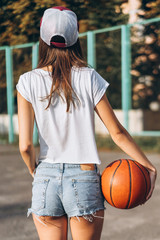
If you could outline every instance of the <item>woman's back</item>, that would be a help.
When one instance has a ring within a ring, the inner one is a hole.
[[[93,163],[100,164],[95,141],[94,122],[94,108],[105,92],[108,84],[94,69],[88,68],[80,68],[72,67],[71,76],[71,81],[72,87],[78,98],[73,95],[75,106],[72,103],[68,112],[66,112],[66,103],[62,91],[61,94],[61,98],[58,94],[54,93],[49,108],[45,109],[48,103],[48,100],[43,98],[49,95],[52,83],[52,78],[51,73],[42,69],[36,69],[22,75],[17,86],[18,91],[24,96],[27,101],[31,102],[33,107],[39,135],[40,147],[40,151],[39,160],[54,163]]]

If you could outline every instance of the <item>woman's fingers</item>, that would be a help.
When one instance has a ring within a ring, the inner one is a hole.
[[[155,186],[156,176],[157,176],[156,172],[149,170],[151,185],[151,187],[149,192],[146,198],[146,200],[147,200],[151,197]]]
[[[36,171],[36,166],[33,172],[30,172],[31,176],[34,178]]]

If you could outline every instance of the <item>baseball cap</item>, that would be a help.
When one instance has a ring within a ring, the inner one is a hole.
[[[75,13],[69,9],[64,7],[55,7],[45,10],[40,24],[40,36],[41,38],[47,45],[52,46],[52,45],[61,48],[69,47],[73,45],[77,42],[78,36],[78,28],[77,17]]]

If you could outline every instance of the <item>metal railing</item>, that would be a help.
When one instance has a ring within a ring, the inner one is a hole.
[[[132,99],[131,92],[131,73],[130,75],[131,67],[131,47],[130,32],[130,28],[135,25],[143,25],[151,23],[160,22],[160,18],[156,18],[152,19],[146,20],[139,22],[133,24],[121,25],[87,32],[79,34],[79,37],[87,36],[87,60],[88,64],[95,68],[96,68],[96,50],[95,46],[96,44],[96,40],[95,36],[98,34],[117,30],[121,30],[121,71],[122,93],[122,109],[124,116],[124,122],[123,124],[126,129],[129,130],[129,111],[131,108],[131,103]],[[13,70],[12,51],[13,49],[22,48],[32,47],[32,69],[37,67],[38,59],[38,42],[36,43],[31,43],[19,45],[11,46],[6,46],[0,47],[0,50],[5,50],[6,62],[6,71],[7,93],[7,110],[9,117],[9,130],[8,137],[9,143],[13,143],[14,141],[13,117],[14,111],[13,112],[14,107],[13,94]],[[147,136],[160,136],[160,131],[143,131],[136,133],[132,133],[132,135]],[[37,131],[35,126],[34,131],[34,135],[33,140],[35,144],[37,141]]]

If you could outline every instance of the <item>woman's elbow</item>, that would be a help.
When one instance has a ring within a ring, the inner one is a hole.
[[[22,143],[24,144],[19,144],[19,149],[20,153],[25,153],[30,152],[33,146],[33,144],[31,143]]]
[[[115,131],[115,132],[111,134],[111,136],[113,140],[116,144],[122,141],[123,141],[123,139],[127,136],[127,132],[123,127],[119,129],[117,130],[119,131]]]

